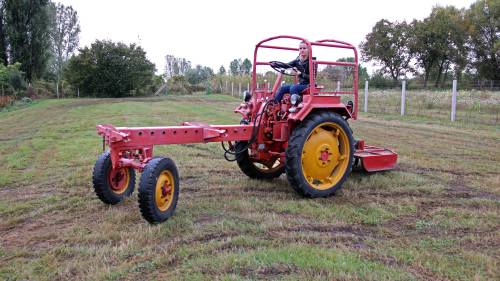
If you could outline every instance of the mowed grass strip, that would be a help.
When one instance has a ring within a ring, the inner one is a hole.
[[[140,217],[136,193],[117,206],[108,206],[99,201],[93,192],[91,182],[92,167],[102,148],[101,140],[95,132],[95,125],[104,123],[119,126],[154,126],[177,125],[184,121],[202,121],[214,124],[238,124],[240,117],[231,112],[241,101],[220,94],[128,99],[39,100],[30,107],[0,113],[0,272],[1,280],[135,280],[139,279],[198,280],[308,279],[397,280],[491,280],[499,279],[498,263],[499,257],[500,161],[500,135],[498,126],[489,125],[473,126],[466,122],[450,123],[445,121],[408,117],[396,119],[394,115],[362,115],[359,121],[351,122],[356,138],[363,138],[370,144],[391,147],[399,153],[399,164],[395,171],[367,174],[355,169],[337,196],[312,200],[302,198],[293,191],[284,176],[272,181],[251,180],[242,174],[235,163],[224,161],[220,144],[192,144],[155,147],[155,155],[166,155],[176,162],[181,174],[181,193],[176,213],[169,221],[157,226],[150,226]]]

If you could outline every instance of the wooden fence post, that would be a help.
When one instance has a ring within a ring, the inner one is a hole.
[[[365,92],[364,101],[364,112],[367,112],[368,110],[368,91],[369,83],[367,79],[365,82],[365,90],[364,94]]]
[[[451,117],[451,121],[455,121],[456,113],[456,104],[457,86],[457,80],[453,80],[452,89],[452,100]]]
[[[404,116],[405,114],[405,110],[406,88],[406,81],[404,80],[402,81],[402,85],[401,102],[401,116]]]

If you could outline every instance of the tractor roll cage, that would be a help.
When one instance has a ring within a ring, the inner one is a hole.
[[[298,41],[297,45],[302,41],[306,43],[310,51],[309,56],[309,74],[315,73],[315,69],[320,65],[348,66],[353,68],[353,91],[320,91],[322,90],[314,85],[316,85],[315,81],[316,79],[315,75],[309,75],[309,91],[310,95],[354,95],[354,107],[352,111],[352,118],[356,121],[358,110],[358,55],[356,47],[351,44],[342,41],[331,39],[318,40],[314,42],[311,42],[304,38],[294,36],[280,35],[261,40],[256,46],[254,52],[252,83],[252,92],[256,92],[257,88],[256,69],[257,65],[270,65],[270,62],[257,61],[258,51],[261,48],[276,49],[292,51],[299,51],[299,48],[266,44],[269,42],[279,39],[293,39]],[[328,47],[332,48],[349,49],[353,50],[354,62],[342,62],[323,60],[313,60],[313,46]]]

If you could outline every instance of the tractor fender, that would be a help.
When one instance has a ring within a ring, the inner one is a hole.
[[[289,115],[289,119],[297,121],[303,121],[311,113],[317,111],[324,110],[334,112],[345,118],[346,120],[352,118],[352,114],[348,109],[345,104],[341,103],[333,104],[316,104],[312,102],[308,104],[304,104],[304,107],[299,111],[295,113]]]

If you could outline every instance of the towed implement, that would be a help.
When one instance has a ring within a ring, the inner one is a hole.
[[[355,140],[347,120],[356,120],[358,116],[358,60],[356,48],[351,44],[331,39],[314,41],[292,36],[276,36],[264,40],[255,45],[251,89],[244,94],[244,102],[233,111],[243,116],[239,125],[213,125],[197,122],[184,122],[179,126],[157,127],[115,127],[111,125],[97,125],[97,133],[103,137],[103,146],[108,148],[96,161],[93,172],[93,186],[98,197],[106,204],[116,204],[132,194],[136,181],[136,170],[142,173],[139,182],[139,206],[144,219],[153,224],[163,222],[174,214],[179,194],[179,173],[173,160],[165,157],[153,157],[154,145],[218,142],[223,144],[225,159],[236,161],[242,172],[252,179],[273,179],[285,173],[290,184],[301,195],[312,198],[329,196],[339,190],[355,164],[359,163],[364,170],[370,172],[394,169],[397,161],[397,154],[391,150],[367,145],[361,139]],[[264,50],[298,51],[298,48],[278,44],[284,39],[297,43],[302,42],[307,45],[309,53],[309,86],[302,92],[301,99],[295,102],[287,93],[280,102],[274,101],[274,97],[286,76],[291,74],[291,66],[281,62],[266,62],[258,59],[259,51]],[[345,67],[352,71],[352,89],[341,91],[338,87],[334,90],[326,90],[316,78],[320,67]],[[354,62],[340,62],[326,59],[318,60],[312,56],[316,48],[353,51]],[[257,80],[257,66],[269,66],[277,71],[274,87],[259,87]],[[344,103],[341,97],[353,98]]]

